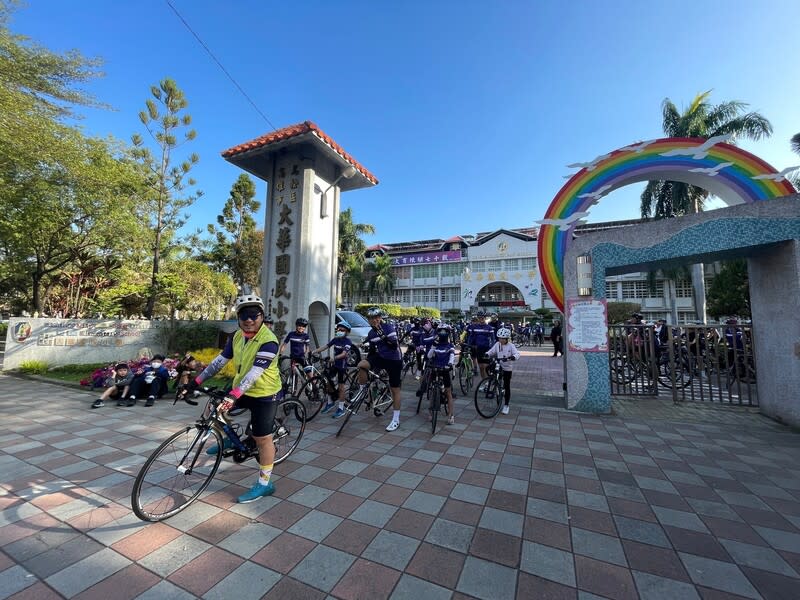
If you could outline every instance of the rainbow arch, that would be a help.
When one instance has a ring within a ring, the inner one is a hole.
[[[575,226],[603,196],[623,186],[640,181],[659,180],[678,181],[702,187],[731,205],[766,200],[797,193],[791,182],[760,158],[738,147],[725,143],[725,137],[715,138],[664,138],[633,144],[598,157],[589,163],[577,164],[582,168],[569,179],[553,199],[540,223],[538,239],[538,263],[543,282],[551,298],[560,311],[564,311],[563,260]]]

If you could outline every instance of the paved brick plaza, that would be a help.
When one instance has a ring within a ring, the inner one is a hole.
[[[492,422],[477,418],[473,407],[459,400],[456,424],[431,438],[428,423],[406,412],[399,431],[384,433],[385,420],[362,414],[352,420],[342,437],[336,440],[334,422],[322,415],[309,425],[301,449],[276,470],[277,497],[237,506],[233,499],[254,481],[254,463],[238,466],[226,460],[205,499],[174,518],[159,524],[142,524],[130,512],[129,497],[133,477],[146,456],[165,436],[196,417],[196,408],[164,401],[153,407],[87,409],[94,395],[58,386],[0,376],[0,507],[0,598],[282,598],[396,599],[617,598],[797,598],[800,594],[800,436],[756,414],[720,409],[686,409],[675,413],[683,422],[664,419],[663,406],[653,417],[645,410],[624,410],[621,417],[593,417],[520,403]],[[550,372],[557,359],[529,353],[515,383],[523,385],[522,372]],[[410,407],[413,390],[403,390]]]

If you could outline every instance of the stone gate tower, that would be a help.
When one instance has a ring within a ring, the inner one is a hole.
[[[261,293],[269,312],[275,320],[275,331],[280,340],[292,328],[297,317],[307,317],[310,322],[310,334],[317,346],[329,341],[334,325],[337,288],[338,238],[340,192],[377,185],[378,180],[331,138],[309,120],[299,124],[284,128],[226,150],[221,154],[225,159],[255,176],[268,182],[268,192],[265,204],[265,234]]]

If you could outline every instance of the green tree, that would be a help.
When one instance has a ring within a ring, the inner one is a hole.
[[[364,288],[365,284],[363,265],[355,256],[350,255],[345,257],[344,261],[340,260],[340,264],[344,264],[342,280],[342,292],[352,306],[360,295]]]
[[[0,0],[0,172],[3,178],[10,171],[26,170],[37,161],[46,164],[57,159],[65,153],[74,154],[72,137],[62,138],[63,133],[69,129],[62,123],[65,117],[72,116],[74,107],[98,105],[93,99],[80,89],[81,85],[99,75],[100,60],[84,58],[79,52],[72,50],[64,54],[57,54],[32,42],[26,37],[12,33],[7,26],[17,3]],[[10,185],[5,180],[3,186]]]
[[[369,275],[370,279],[368,286],[370,292],[376,294],[380,302],[384,302],[391,295],[394,290],[395,280],[395,276],[392,268],[393,264],[391,257],[387,256],[377,256],[375,261],[371,266]]]
[[[352,208],[340,212],[339,220],[338,243],[337,286],[337,298],[341,297],[343,285],[343,279],[345,272],[356,273],[352,266],[356,264],[362,269],[365,261],[366,245],[362,237],[366,235],[371,235],[375,233],[374,225],[353,222]]]
[[[710,315],[716,318],[724,316],[737,316],[749,318],[751,314],[749,292],[749,279],[746,259],[738,259],[724,263],[720,271],[712,281],[708,293],[708,310]]]
[[[240,174],[230,191],[229,197],[226,201],[221,213],[216,218],[216,224],[208,224],[208,232],[214,237],[213,245],[208,257],[214,266],[229,273],[240,290],[247,285],[254,289],[259,289],[259,274],[263,256],[263,247],[257,248],[257,238],[261,238],[263,245],[263,232],[258,235],[254,214],[259,211],[261,204],[255,199],[256,185],[247,174]]]
[[[662,125],[664,133],[670,137],[699,137],[706,138],[729,134],[733,136],[729,143],[735,143],[741,138],[757,140],[772,134],[772,126],[766,118],[757,112],[744,112],[748,105],[738,101],[729,101],[714,105],[709,102],[711,90],[696,96],[688,107],[682,113],[668,97],[662,104]],[[649,181],[641,197],[641,214],[643,218],[669,218],[702,211],[710,192],[696,186],[680,182],[666,181]],[[696,314],[699,320],[705,321],[705,300],[703,264],[693,266],[692,276]]]
[[[177,160],[175,154],[181,146],[195,139],[196,131],[191,128],[191,116],[185,112],[188,102],[183,92],[172,79],[166,78],[157,86],[150,87],[152,98],[146,99],[146,109],[139,113],[140,120],[155,147],[155,153],[145,145],[142,135],[133,134],[134,155],[144,168],[147,184],[144,192],[142,217],[148,224],[152,234],[152,258],[151,285],[144,313],[147,318],[151,318],[160,292],[159,277],[161,255],[172,240],[174,233],[185,223],[187,216],[181,212],[203,194],[199,191],[189,194],[187,189],[197,183],[188,174],[200,159],[196,153],[191,153],[183,160]]]
[[[0,201],[0,237],[5,240],[11,270],[30,274],[25,294],[32,309],[43,313],[48,289],[78,260],[94,254],[100,255],[120,246],[130,228],[131,192],[137,181],[134,171],[113,156],[106,142],[81,137],[77,132],[65,130],[64,135],[71,135],[74,146],[80,149],[81,157],[63,156],[60,161],[38,166],[26,176],[15,177],[12,192],[2,194]]]
[[[106,234],[121,212],[110,206],[110,198],[120,198],[123,204],[130,196],[131,172],[124,162],[120,148],[110,141],[89,139],[79,130],[64,123],[78,106],[100,106],[79,87],[98,75],[99,60],[85,58],[78,52],[54,53],[9,30],[8,23],[16,4],[0,0],[0,286],[6,301],[19,307],[43,312],[48,290],[57,289],[66,269],[81,256],[105,252],[114,246],[114,240]]]

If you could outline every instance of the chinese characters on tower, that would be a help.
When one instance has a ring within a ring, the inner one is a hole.
[[[274,287],[270,290],[268,311],[275,317],[274,330],[277,337],[281,339],[286,335],[287,327],[286,316],[289,312],[289,301],[292,295],[290,279],[292,259],[294,251],[294,229],[295,218],[292,213],[297,205],[298,191],[300,184],[300,173],[298,165],[292,165],[288,175],[286,166],[282,166],[277,169],[277,178],[274,185],[273,214],[278,214],[277,228],[273,233],[273,239],[279,253],[275,256],[274,273]]]

